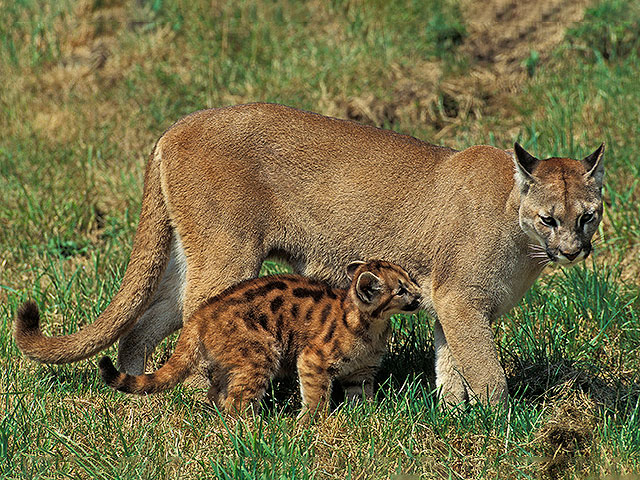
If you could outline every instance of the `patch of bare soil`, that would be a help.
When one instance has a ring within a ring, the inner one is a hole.
[[[372,96],[341,99],[336,102],[334,114],[377,126],[392,125],[402,118],[413,123],[429,124],[438,132],[432,140],[437,142],[453,128],[469,118],[480,118],[488,113],[513,116],[510,98],[529,77],[528,70],[545,62],[554,48],[563,40],[566,29],[582,19],[590,0],[491,0],[485,1],[469,0],[461,6],[469,34],[457,52],[469,59],[470,69],[463,74],[445,74],[439,61],[424,62],[409,69],[395,68],[389,77],[393,100],[387,101]]]
[[[50,68],[41,79],[43,87],[62,93],[67,93],[71,90],[78,92],[94,94],[102,87],[121,78],[126,67],[140,58],[131,59],[125,66],[115,51],[117,39],[125,31],[134,30],[149,23],[144,21],[131,19],[131,9],[124,0],[111,0],[99,3],[82,0],[77,3],[71,16],[62,18],[56,25],[56,35],[60,40],[61,60]]]
[[[518,392],[525,388],[524,396],[528,401],[541,402],[552,407],[540,424],[531,443],[532,451],[539,452],[540,456],[534,460],[541,478],[555,479],[560,478],[586,478],[590,467],[593,463],[592,455],[598,453],[593,447],[593,432],[603,411],[615,411],[623,418],[628,415],[632,415],[640,393],[640,385],[633,383],[633,372],[613,372],[606,374],[577,367],[570,362],[560,360],[553,363],[522,363],[508,372],[510,391]]]
[[[582,19],[586,8],[591,2],[586,0],[523,0],[519,1],[509,0],[491,0],[484,2],[471,2],[465,12],[469,35],[462,49],[467,54],[477,63],[472,71],[489,75],[502,88],[517,87],[526,77],[526,69],[523,63],[534,50],[539,56],[539,62],[544,61],[552,50],[563,40],[566,29]]]

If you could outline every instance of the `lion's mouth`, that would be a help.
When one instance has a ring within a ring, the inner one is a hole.
[[[592,250],[591,244],[587,244],[573,254],[569,253],[570,254],[565,253],[559,248],[552,249],[544,242],[540,241],[537,243],[529,243],[529,257],[543,267],[550,264],[561,266],[572,266],[585,260],[590,254]]]
[[[560,265],[567,266],[572,266],[583,261],[590,255],[591,251],[591,247],[586,247],[573,254],[568,254],[561,252],[554,252],[547,248],[545,249],[549,261]]]

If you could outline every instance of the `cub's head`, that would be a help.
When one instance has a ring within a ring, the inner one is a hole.
[[[360,310],[369,313],[372,317],[387,319],[393,314],[403,312],[408,313],[416,311],[420,306],[421,295],[419,286],[411,279],[406,271],[397,265],[381,260],[373,260],[366,262],[359,261],[353,262],[347,267],[347,273],[352,282],[349,294]]]
[[[592,252],[591,240],[602,218],[602,185],[604,172],[603,163],[604,143],[595,152],[581,160],[553,157],[542,161],[531,155],[516,142],[514,150],[515,177],[521,193],[521,199],[519,213],[519,222],[522,229],[533,241],[533,257],[539,259],[541,263],[554,262],[564,265],[573,265],[586,258]]]

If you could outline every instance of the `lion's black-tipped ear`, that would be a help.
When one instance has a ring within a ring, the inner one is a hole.
[[[366,264],[366,262],[357,260],[359,261],[354,261],[349,264],[346,268],[346,272],[349,279],[349,280],[353,280],[356,270],[362,265]]]
[[[602,186],[604,171],[603,158],[605,149],[605,145],[603,142],[594,152],[586,157],[581,161],[587,172],[586,176],[594,178],[600,187]]]
[[[513,146],[514,154],[514,162],[516,166],[516,179],[521,185],[536,181],[533,177],[533,171],[540,162],[541,161],[528,152],[517,142]]]
[[[382,288],[382,283],[381,279],[369,271],[365,271],[359,275],[356,285],[356,293],[358,297],[363,303],[368,304],[373,302],[379,294]]]

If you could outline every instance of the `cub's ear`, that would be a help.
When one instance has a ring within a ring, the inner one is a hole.
[[[583,165],[587,171],[586,177],[593,177],[596,181],[599,186],[602,187],[604,172],[603,157],[604,155],[605,145],[603,142],[598,148],[598,149],[588,156],[581,161]]]
[[[519,143],[515,142],[514,147],[514,162],[516,167],[515,178],[519,185],[523,188],[536,181],[532,173],[540,160],[528,153]]]
[[[372,303],[379,294],[382,288],[382,280],[372,273],[367,271],[365,271],[359,275],[356,285],[356,293],[358,297],[363,303],[368,304]]]
[[[349,279],[349,280],[353,280],[353,278],[358,267],[367,263],[363,261],[352,261],[346,268],[346,272]]]

